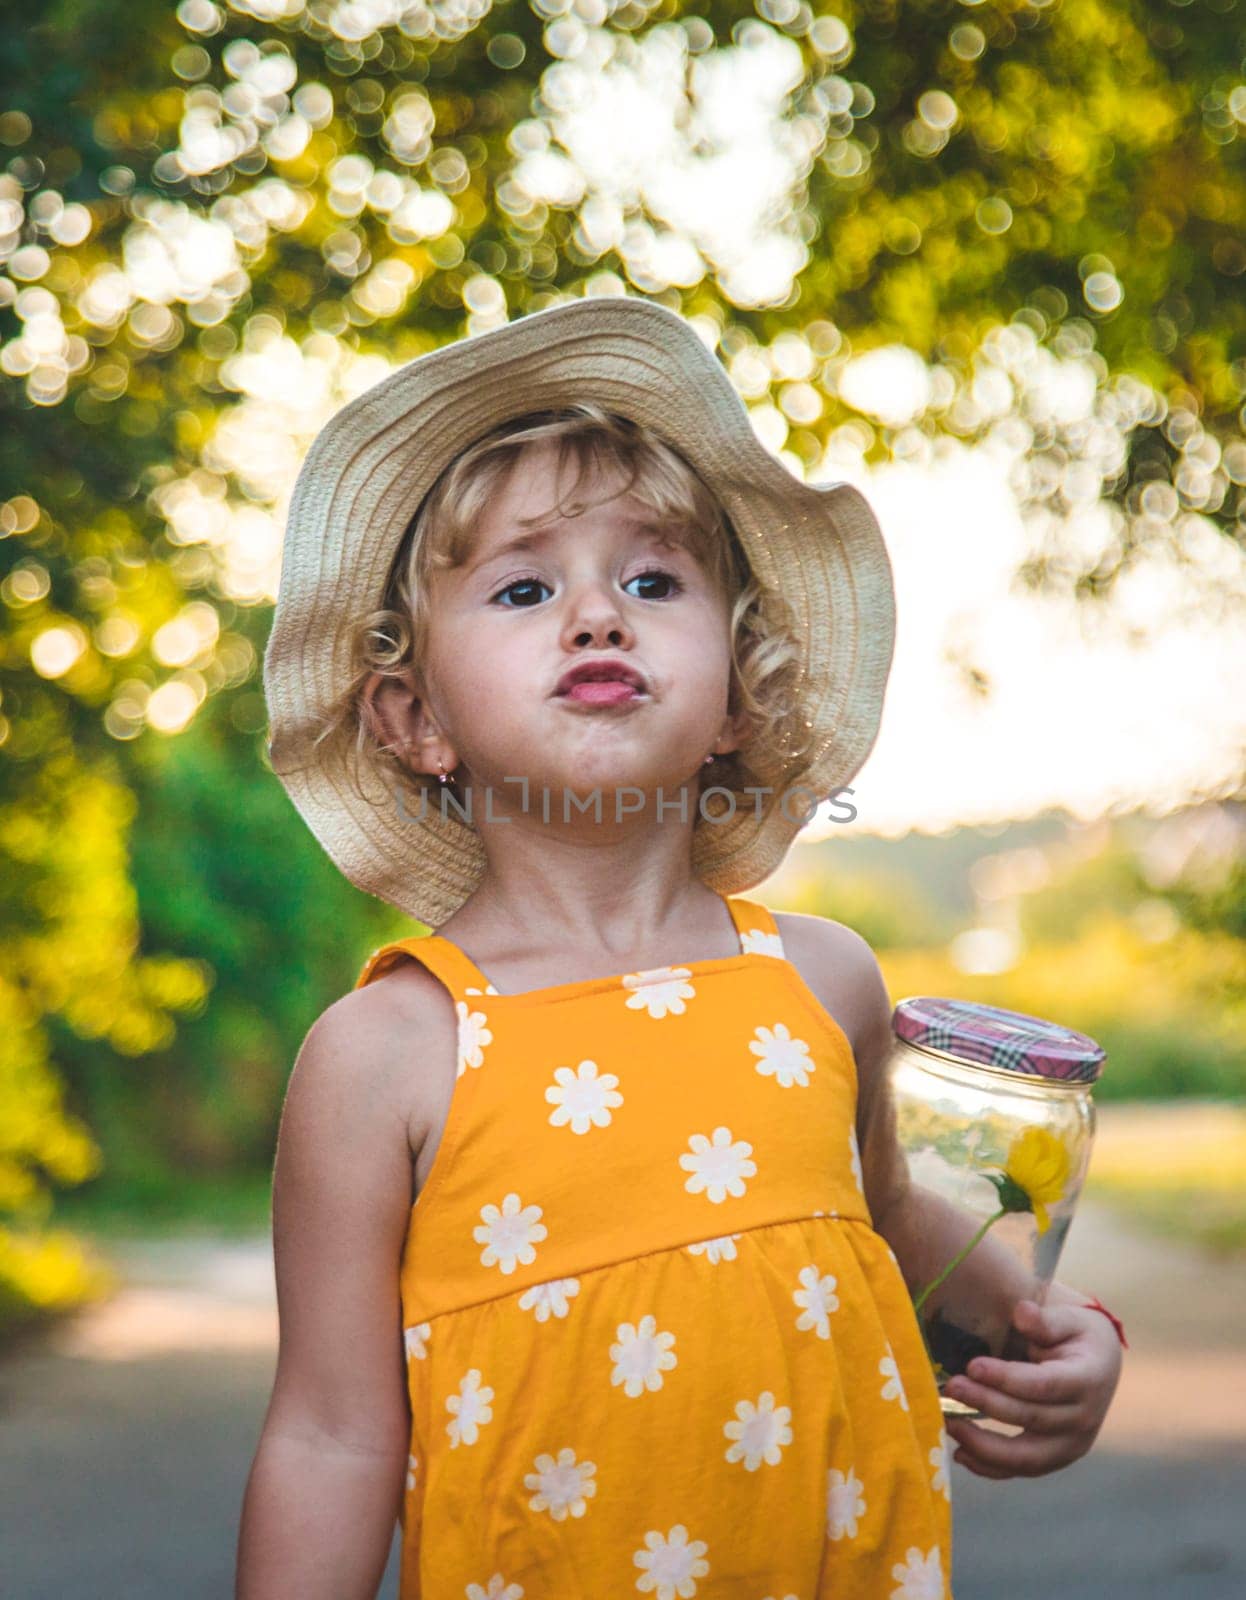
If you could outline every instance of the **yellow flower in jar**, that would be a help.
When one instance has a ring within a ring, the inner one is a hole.
[[[1005,1210],[1033,1210],[1039,1234],[1045,1233],[1051,1224],[1046,1205],[1057,1203],[1062,1197],[1068,1180],[1071,1162],[1068,1149],[1063,1140],[1043,1127],[1029,1127],[1013,1140],[1006,1159],[1003,1180],[996,1180]]]
[[[1040,1236],[1048,1230],[1051,1221],[1045,1206],[1056,1203],[1063,1197],[1071,1166],[1070,1154],[1063,1140],[1042,1127],[1029,1127],[1011,1141],[1003,1170],[983,1174],[998,1192],[1001,1209],[984,1221],[973,1236],[935,1278],[913,1300],[915,1312],[919,1313],[928,1298],[970,1253],[999,1218],[1010,1212],[1033,1212]],[[927,1347],[938,1382],[946,1375],[931,1351],[927,1340]]]

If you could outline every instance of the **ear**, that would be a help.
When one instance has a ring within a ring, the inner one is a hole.
[[[366,681],[360,695],[360,718],[381,744],[391,747],[402,762],[414,771],[434,773],[440,770],[439,761],[449,773],[457,764],[457,755],[426,707],[424,687],[415,668],[411,667],[398,674],[373,673]]]
[[[727,755],[739,749],[747,733],[748,719],[745,713],[739,712],[725,718],[719,736],[715,742],[714,753],[720,755]]]

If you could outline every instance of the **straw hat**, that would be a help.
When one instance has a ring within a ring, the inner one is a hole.
[[[272,766],[317,839],[350,882],[435,928],[476,888],[486,863],[480,837],[448,806],[397,803],[387,775],[346,737],[314,744],[325,711],[350,683],[350,624],[379,603],[398,547],[418,505],[452,458],[499,424],[524,412],[590,400],[648,426],[682,454],[723,503],[760,585],[778,590],[795,612],[805,653],[797,691],[812,740],[796,768],[749,749],[749,765],[773,794],[746,797],[729,818],[696,816],[693,870],[720,894],[743,892],[774,872],[816,803],[848,785],[875,743],[894,646],[895,610],[891,570],[879,525],[863,495],[852,485],[806,486],[761,444],[725,369],[685,318],[654,301],[629,296],[587,298],[531,313],[500,328],[451,343],[412,361],[341,408],[314,438],[291,493],[277,606],[264,662]]]

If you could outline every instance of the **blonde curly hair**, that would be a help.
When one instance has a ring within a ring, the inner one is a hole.
[[[478,518],[526,451],[551,443],[558,448],[557,479],[570,457],[576,471],[571,491],[555,508],[565,516],[577,516],[589,507],[628,493],[685,544],[726,593],[731,605],[729,714],[743,713],[747,731],[739,748],[702,768],[703,783],[732,791],[732,799],[712,795],[703,808],[706,816],[724,813],[763,770],[773,772],[776,753],[785,763],[800,758],[810,737],[794,694],[801,656],[792,613],[784,598],[758,585],[731,521],[720,502],[681,453],[645,426],[593,403],[577,403],[512,417],[464,449],[443,470],[412,517],[393,560],[379,607],[358,620],[351,633],[352,668],[349,684],[328,711],[316,743],[332,737],[353,737],[360,760],[384,772],[415,797],[439,787],[436,776],[411,772],[385,738],[366,686],[373,675],[397,676],[421,664],[429,627],[431,578],[436,571],[457,567],[469,558]],[[624,486],[592,503],[575,498],[587,476],[602,476],[613,468],[624,474]],[[764,743],[770,753],[759,769],[751,763]]]

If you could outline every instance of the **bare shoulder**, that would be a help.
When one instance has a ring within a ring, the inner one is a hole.
[[[349,1031],[357,1029],[383,1059],[397,1062],[409,1045],[412,1028],[443,1027],[456,1021],[453,1003],[445,985],[420,962],[413,958],[402,960],[366,985],[348,992],[322,1013],[315,1026],[327,1025],[333,1018],[333,1026]]]
[[[401,1193],[410,1204],[410,1082],[420,1074],[412,1069],[412,1055],[422,1054],[431,1028],[435,1032],[439,1009],[404,963],[402,968],[334,1001],[316,1018],[304,1038],[288,1082],[279,1135],[276,1178],[297,1175],[294,1168],[329,1162],[331,1150],[341,1151],[354,1143],[374,1151],[377,1163],[404,1179]],[[351,1181],[347,1170],[340,1181]]]
[[[313,1029],[324,1028],[326,1040],[338,1039],[369,1081],[376,1096],[394,1106],[403,1118],[411,1159],[416,1158],[445,1094],[446,1065],[452,1073],[457,1056],[457,1018],[454,1004],[443,983],[418,961],[407,958],[362,988],[350,991],[326,1010]]]
[[[804,913],[774,912],[786,954],[800,972],[801,977],[845,1031],[859,1063],[889,1046],[891,1005],[887,987],[876,956],[868,942],[852,928],[832,919]]]

